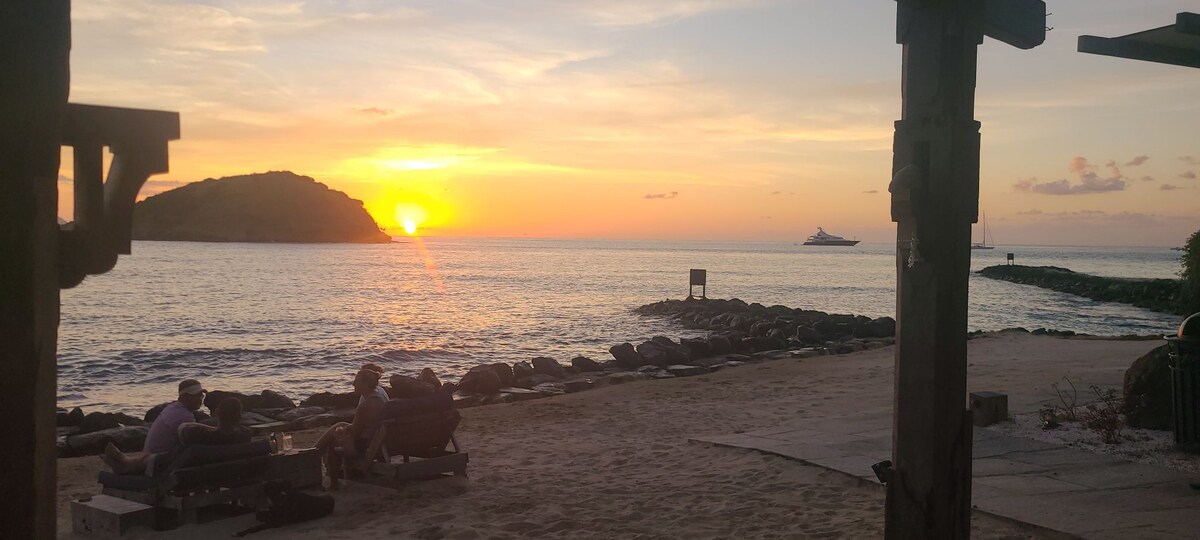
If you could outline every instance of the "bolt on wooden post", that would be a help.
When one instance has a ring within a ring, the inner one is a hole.
[[[966,405],[966,370],[967,292],[970,261],[970,225],[978,220],[980,124],[973,119],[977,50],[985,34],[1023,49],[1033,47],[1045,40],[1045,4],[1039,0],[898,0],[897,41],[903,45],[902,118],[895,126],[891,213],[897,225],[897,326],[892,474],[887,486],[885,533],[886,538],[966,538],[970,537],[972,424]]]

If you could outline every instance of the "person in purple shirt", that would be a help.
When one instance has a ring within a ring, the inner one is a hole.
[[[145,472],[148,474],[154,470],[154,462],[162,456],[171,454],[180,447],[179,427],[185,423],[195,422],[194,412],[202,406],[206,391],[198,381],[193,379],[187,379],[179,383],[178,400],[167,405],[151,425],[142,451],[128,454],[122,452],[112,443],[108,444],[101,458],[118,474],[133,474]]]

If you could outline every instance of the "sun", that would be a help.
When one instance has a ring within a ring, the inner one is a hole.
[[[410,203],[400,203],[395,206],[394,211],[394,223],[398,224],[403,231],[408,235],[412,235],[416,234],[421,225],[429,218],[428,214],[422,206]]]
[[[404,217],[402,220],[402,226],[405,233],[409,235],[413,235],[417,229],[417,225],[408,217]]]

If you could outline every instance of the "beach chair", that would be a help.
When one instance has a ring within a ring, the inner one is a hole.
[[[313,449],[292,450],[274,454],[268,441],[261,440],[243,444],[214,446],[206,445],[188,445],[164,468],[153,475],[137,474],[118,475],[104,470],[99,475],[103,494],[177,512],[181,523],[194,522],[199,509],[213,505],[232,504],[258,510],[265,506],[264,482],[282,479],[298,489],[321,485],[321,463],[319,454]]]
[[[461,419],[460,413],[454,409],[453,400],[449,394],[440,391],[420,398],[390,400],[384,407],[381,422],[363,457],[348,462],[351,473],[358,473],[362,480],[374,483],[392,484],[411,480],[428,479],[451,475],[465,477],[469,459],[467,453],[461,449],[454,437],[454,433]]]

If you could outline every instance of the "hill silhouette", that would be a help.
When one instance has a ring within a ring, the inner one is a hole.
[[[362,203],[311,178],[286,171],[272,172],[203,180],[146,198],[135,205],[132,239],[149,240],[233,242],[342,243],[384,243],[392,241],[365,210]]]

